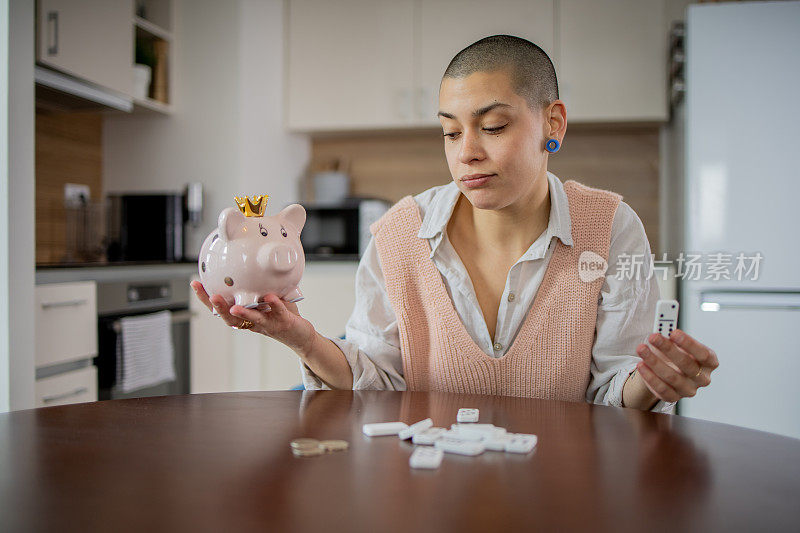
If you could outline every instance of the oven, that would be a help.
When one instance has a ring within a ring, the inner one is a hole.
[[[190,320],[189,301],[190,295],[189,278],[139,281],[98,283],[97,290],[98,334],[98,355],[94,360],[98,375],[98,400],[104,400],[167,395],[186,394],[190,393]],[[121,330],[120,321],[125,317],[147,314],[166,310],[170,312],[171,330],[176,380],[123,393],[117,382],[117,340]]]

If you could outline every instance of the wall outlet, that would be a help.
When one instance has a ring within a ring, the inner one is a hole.
[[[78,207],[87,205],[90,199],[90,188],[88,185],[76,184],[68,184],[70,183],[64,185],[64,203],[65,207]]]

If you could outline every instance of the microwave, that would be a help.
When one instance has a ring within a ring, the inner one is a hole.
[[[108,195],[109,212],[107,258],[111,262],[147,261],[168,262],[179,262],[184,260],[184,249],[185,195],[181,193],[149,193],[147,194],[114,194]]]
[[[334,258],[338,256],[361,256],[369,242],[371,237],[369,226],[377,220],[390,208],[390,203],[380,199],[358,198],[349,198],[336,205],[304,205],[306,212],[306,222],[301,233],[301,243],[306,254]]]

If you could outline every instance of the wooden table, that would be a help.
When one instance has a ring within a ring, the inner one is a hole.
[[[800,440],[687,418],[577,403],[486,396],[362,391],[291,391],[197,395],[121,400],[0,414],[0,531],[375,531],[652,531],[800,530]],[[459,407],[478,407],[482,421],[540,437],[536,451],[524,456],[489,451],[475,458],[447,455],[438,471],[412,470],[407,463],[413,446],[394,437],[368,438],[361,433],[362,423],[401,420],[409,424],[430,416],[438,427],[452,424]],[[294,458],[288,443],[296,437],[349,440],[350,450],[311,458]]]

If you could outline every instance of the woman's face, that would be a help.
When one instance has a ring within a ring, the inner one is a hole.
[[[443,78],[439,94],[439,116],[443,130],[446,157],[451,174],[457,186],[475,208],[499,210],[529,199],[546,178],[547,162],[546,140],[552,137],[562,140],[563,132],[551,135],[553,123],[550,117],[555,106],[557,115],[564,107],[558,100],[545,110],[533,111],[524,98],[514,92],[509,74],[503,70],[491,72],[476,72],[464,78]]]

